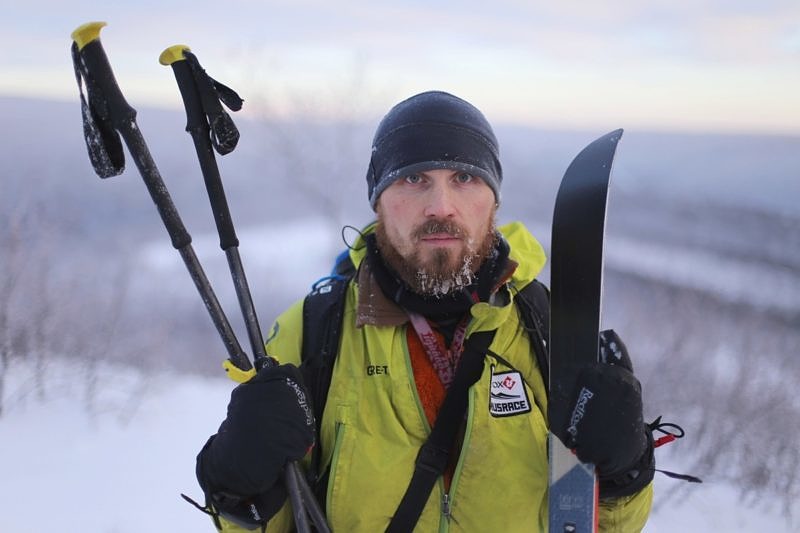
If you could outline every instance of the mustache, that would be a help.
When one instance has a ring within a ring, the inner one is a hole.
[[[427,235],[438,234],[444,233],[454,237],[460,237],[467,232],[458,224],[451,221],[429,220],[415,229],[412,234],[413,238],[418,240]]]

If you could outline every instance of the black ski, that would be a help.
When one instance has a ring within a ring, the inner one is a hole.
[[[549,532],[568,532],[589,533],[597,530],[597,484],[593,465],[581,464],[570,450],[557,438],[551,429],[568,427],[570,404],[580,368],[598,361],[603,267],[603,247],[608,189],[614,155],[623,130],[619,129],[597,139],[578,154],[565,172],[556,199],[553,218],[551,248],[551,305],[549,387],[550,392],[548,414],[551,430],[549,438],[550,485],[549,490]]]

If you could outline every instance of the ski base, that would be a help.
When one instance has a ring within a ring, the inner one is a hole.
[[[549,533],[592,533],[596,531],[598,523],[597,508],[598,493],[595,473],[593,465],[580,463],[572,451],[565,447],[554,434],[549,434],[550,487],[549,492]]]

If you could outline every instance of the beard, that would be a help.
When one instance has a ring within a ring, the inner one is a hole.
[[[459,251],[446,248],[433,249],[428,259],[424,259],[416,246],[411,253],[404,255],[395,247],[387,233],[384,224],[379,219],[376,229],[376,240],[378,248],[384,260],[414,292],[420,295],[438,297],[445,296],[472,284],[476,273],[484,262],[492,253],[497,244],[496,224],[492,213],[487,229],[479,238],[479,242],[465,237],[467,232],[459,225],[450,221],[430,220],[415,228],[411,235],[412,242],[416,243],[425,235],[444,233],[461,238],[465,244]]]

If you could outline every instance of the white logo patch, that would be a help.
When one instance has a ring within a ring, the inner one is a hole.
[[[511,416],[526,413],[531,411],[531,405],[526,392],[521,374],[516,371],[498,373],[491,376],[490,403],[489,408],[491,416],[498,417]]]

